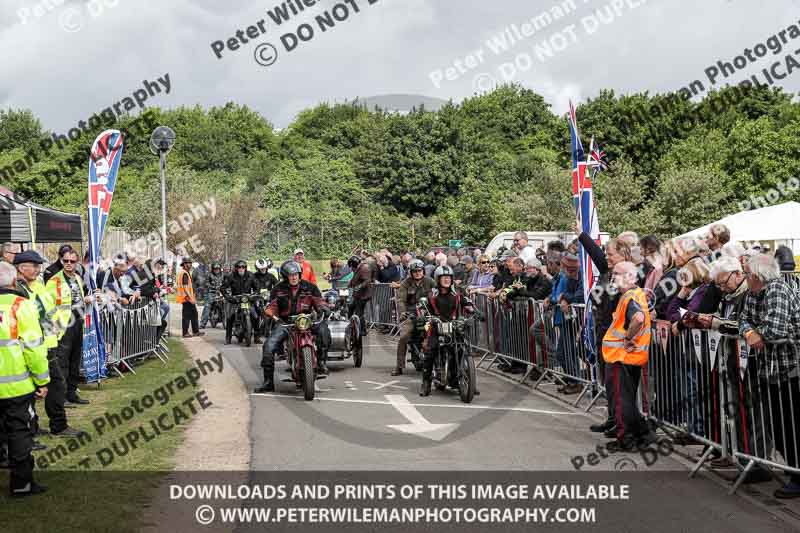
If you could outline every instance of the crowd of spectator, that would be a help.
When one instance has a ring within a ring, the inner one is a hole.
[[[554,347],[560,381],[559,393],[576,394],[584,389],[572,376],[577,376],[587,350],[581,348],[580,329],[565,325],[576,318],[575,304],[585,304],[579,247],[585,249],[599,275],[590,294],[595,329],[597,374],[608,390],[616,385],[604,359],[604,342],[617,315],[621,297],[636,288],[646,297],[647,308],[633,304],[631,309],[647,316],[647,323],[675,339],[689,330],[706,329],[721,331],[727,375],[732,384],[724,392],[719,379],[703,375],[718,372],[707,364],[670,364],[674,389],[686,396],[678,403],[693,408],[666,406],[685,433],[675,436],[680,444],[699,445],[716,431],[716,420],[707,420],[706,404],[719,394],[734,394],[729,403],[747,408],[733,409],[739,431],[735,434],[739,451],[768,459],[778,453],[786,465],[799,469],[798,442],[800,435],[800,290],[796,279],[786,273],[796,271],[793,253],[783,245],[772,251],[765,246],[732,242],[728,228],[715,223],[703,238],[685,237],[662,241],[657,236],[623,232],[602,246],[583,233],[571,243],[552,241],[543,249],[532,249],[524,232],[515,233],[511,249],[501,249],[492,257],[477,249],[468,254],[465,249],[423,254],[425,277],[430,277],[437,266],[448,265],[454,270],[454,286],[465,296],[485,295],[502,307],[518,300],[538,300],[557,332]],[[409,274],[408,266],[414,254],[395,254],[385,249],[361,255],[373,281],[398,286]],[[650,426],[630,422],[630,405],[615,407],[613,395],[609,395],[608,420],[591,428],[626,446],[629,438],[647,439]],[[774,493],[779,498],[800,498],[800,476],[792,474],[788,482]],[[500,356],[498,369],[511,373],[536,372],[514,358]],[[616,269],[625,273],[633,267],[638,274],[635,286],[622,291]],[[767,481],[773,477],[759,466],[750,469],[745,482]],[[623,411],[630,427],[648,428],[645,434],[630,436],[619,431]],[[731,459],[713,451],[710,464],[715,467],[731,466]],[[510,331],[500,331],[500,354],[505,352]],[[653,341],[649,357],[669,357]],[[530,328],[534,337],[542,337],[541,321]],[[687,357],[696,357],[692,343],[686,341]],[[331,261],[331,273],[341,268],[337,258]]]

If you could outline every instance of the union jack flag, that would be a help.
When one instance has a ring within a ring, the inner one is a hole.
[[[599,144],[595,144],[594,138],[592,138],[590,145],[590,153],[588,161],[589,166],[593,169],[593,177],[599,171],[603,171],[607,170],[609,166],[606,157],[606,152],[600,148]]]
[[[575,109],[570,100],[569,124],[571,136],[572,158],[573,171],[572,176],[573,185],[572,189],[575,208],[577,225],[580,230],[590,236],[596,243],[600,244],[599,229],[599,224],[593,192],[592,178],[586,170],[592,168],[591,157],[585,158],[584,151],[580,138]],[[579,255],[585,304],[583,338],[589,363],[594,364],[596,360],[594,326],[590,295],[597,276],[594,265],[583,246],[579,244]],[[593,140],[590,148],[594,148]]]

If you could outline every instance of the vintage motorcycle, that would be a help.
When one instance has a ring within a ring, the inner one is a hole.
[[[315,322],[313,316],[308,314],[301,314],[288,317],[288,327],[289,336],[284,346],[284,353],[288,361],[291,377],[283,380],[285,382],[294,382],[298,388],[303,388],[304,398],[308,402],[314,399],[315,391],[315,380],[324,378],[324,375],[317,375],[317,351],[315,338],[312,328],[326,318]]]
[[[218,291],[213,297],[209,299],[208,305],[210,305],[209,318],[212,328],[216,328],[219,323],[224,323],[224,307],[225,297]]]
[[[265,288],[260,290],[258,294],[254,295],[252,298],[256,318],[253,327],[254,335],[263,339],[268,339],[272,328],[272,321],[264,316],[264,312],[268,306],[270,290]]]
[[[458,391],[462,402],[469,403],[473,400],[477,388],[475,364],[466,339],[466,330],[468,322],[480,318],[476,315],[469,318],[458,318],[447,321],[434,316],[427,312],[428,321],[425,328],[434,328],[438,335],[439,345],[434,357],[433,384],[438,391],[443,391],[448,387]],[[423,298],[420,303],[427,311],[427,299]]]
[[[254,295],[244,294],[233,296],[228,297],[229,305],[235,306],[233,313],[234,323],[233,321],[232,335],[236,337],[239,344],[243,344],[248,347],[252,344],[253,326],[251,316],[251,300]]]
[[[363,339],[360,334],[360,324],[358,315],[348,318],[348,308],[351,296],[350,288],[340,288],[342,289],[331,290],[326,293],[326,301],[331,308],[332,312],[327,323],[331,334],[331,342],[328,354],[328,360],[342,361],[352,357],[355,368],[360,368],[363,363]],[[337,353],[340,355],[332,355],[332,351]]]
[[[425,326],[428,316],[426,305],[426,300],[424,297],[421,302],[418,302],[415,308],[415,314],[412,316],[407,316],[405,320],[414,320],[414,330],[408,344],[408,348],[410,356],[409,360],[418,372],[423,371],[423,357],[422,342],[425,332]]]

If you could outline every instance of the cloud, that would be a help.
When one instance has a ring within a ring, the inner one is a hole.
[[[214,0],[94,0],[66,1],[41,15],[21,22],[17,10],[59,0],[4,0],[0,13],[0,48],[15,51],[4,56],[4,75],[0,81],[0,107],[31,108],[48,128],[58,132],[127,95],[145,80],[169,73],[173,84],[172,94],[156,96],[148,104],[169,108],[185,105],[213,106],[233,101],[252,107],[278,127],[285,127],[302,109],[323,101],[334,102],[369,95],[416,94],[457,101],[475,93],[475,75],[485,72],[504,82],[501,67],[525,52],[534,59],[529,69],[517,69],[512,80],[540,92],[559,114],[565,112],[568,99],[581,100],[597,94],[602,87],[624,92],[675,90],[703,76],[703,69],[720,59],[729,59],[799,19],[796,0],[774,0],[768,10],[740,0],[648,0],[625,0],[627,7],[639,1],[642,7],[626,8],[609,24],[602,24],[590,35],[580,21],[612,0],[576,0],[577,12],[554,23],[505,54],[494,55],[485,42],[514,23],[519,27],[541,12],[566,0],[533,3],[524,1],[498,2],[418,0],[379,0],[370,6],[367,0],[319,0],[318,4],[277,28],[266,14],[278,1],[248,0],[225,3]],[[314,24],[314,16],[352,1],[361,9],[325,33],[318,29],[314,38],[288,53],[280,46],[280,36],[304,22]],[[209,43],[227,39],[263,18],[267,21],[267,33],[216,59]],[[535,46],[563,31],[567,24],[576,24],[577,40],[544,62],[535,57]],[[482,64],[437,87],[431,81],[431,72],[454,67],[469,55],[482,51]],[[253,50],[259,42],[272,42],[280,52],[275,64],[266,68],[254,63]],[[800,87],[800,75],[784,79],[787,90],[795,93]],[[90,1],[107,3],[94,17],[89,10]],[[77,31],[65,31],[64,12],[77,10],[65,23]],[[753,65],[753,73],[767,65]]]

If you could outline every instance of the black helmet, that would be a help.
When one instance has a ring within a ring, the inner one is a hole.
[[[355,255],[350,257],[347,263],[348,267],[350,267],[351,270],[355,271],[358,267],[361,262],[361,258]]]
[[[234,268],[245,267],[245,269],[247,268],[247,264],[246,261],[239,259],[241,260],[237,260],[234,265]]]
[[[410,262],[409,267],[410,272],[419,271],[425,270],[424,269],[424,264],[422,260],[418,259],[415,259]]]
[[[213,264],[212,262],[211,269],[212,271],[216,269],[220,269],[221,267],[220,263],[216,262],[214,262]]]
[[[333,291],[328,291],[325,296],[326,303],[333,309],[336,305],[338,300],[338,295]]]
[[[280,272],[284,280],[288,281],[289,275],[294,274],[302,274],[302,267],[298,263],[293,260],[288,260],[281,265]]]
[[[453,277],[453,271],[451,267],[444,265],[445,266],[440,266],[435,269],[434,273],[434,277],[438,286],[439,281],[442,276],[448,276]]]

